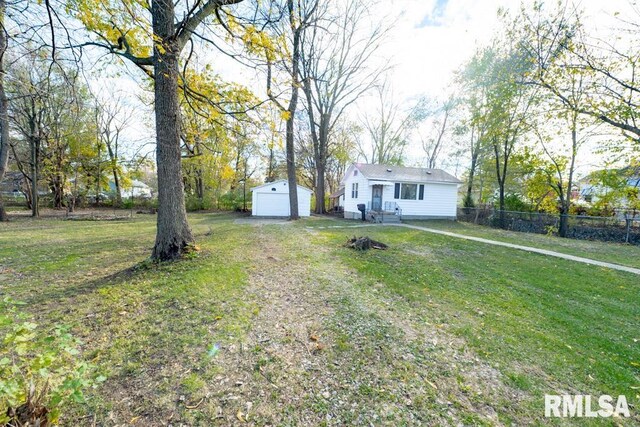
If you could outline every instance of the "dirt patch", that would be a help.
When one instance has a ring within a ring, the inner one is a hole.
[[[268,236],[261,234],[258,239],[258,254],[254,257],[248,297],[263,302],[245,342],[222,353],[217,362],[224,373],[216,378],[217,384],[212,385],[212,404],[217,404],[217,408],[211,410],[217,413],[222,423],[253,422],[260,424],[295,419],[304,424],[317,424],[321,419],[304,404],[311,394],[318,392],[315,386],[327,362],[325,353],[328,343],[322,320],[331,313],[318,283],[310,280],[306,264],[296,261],[293,254],[287,253]]]
[[[288,234],[298,232],[288,228],[286,234],[261,232],[259,239],[259,254],[254,260],[248,297],[261,301],[261,307],[245,342],[224,352],[217,362],[223,372],[210,387],[209,412],[216,413],[223,425],[246,421],[258,424],[342,425],[453,424],[481,423],[500,424],[495,405],[506,401],[517,402],[523,396],[503,383],[500,373],[473,354],[462,340],[453,337],[424,319],[423,312],[417,312],[401,299],[380,289],[359,287],[357,274],[342,266],[330,251]],[[296,241],[295,249],[287,248],[286,241]]]

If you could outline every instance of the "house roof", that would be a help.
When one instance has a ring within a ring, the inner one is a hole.
[[[342,187],[340,189],[330,194],[329,198],[334,199],[332,198],[337,198],[345,194],[345,189],[346,188]]]
[[[457,178],[441,169],[434,169],[411,167],[398,166],[379,164],[370,164],[356,163],[354,166],[365,176],[370,179],[406,182],[433,182],[454,183],[458,184],[463,182]]]
[[[278,180],[271,182],[270,182],[257,186],[253,187],[250,189],[251,191],[262,188],[270,186],[273,186],[277,184],[283,183],[288,184],[288,181],[284,179],[280,179],[282,180]],[[300,185],[296,185],[299,190],[301,189],[307,191],[311,193],[313,192],[312,190],[306,187]]]

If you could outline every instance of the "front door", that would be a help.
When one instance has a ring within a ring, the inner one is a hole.
[[[373,185],[372,188],[372,209],[370,210],[377,211],[381,211],[382,209],[382,202],[383,186],[381,185]]]

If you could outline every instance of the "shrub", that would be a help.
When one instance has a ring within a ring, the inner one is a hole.
[[[472,196],[471,195],[467,193],[468,194],[465,194],[463,201],[463,207],[468,208],[473,208],[475,207],[475,203]]]
[[[504,199],[505,203],[505,210],[508,211],[524,212],[528,212],[532,210],[531,206],[523,200],[523,199],[519,194],[513,193],[506,194]],[[496,209],[499,209],[499,202],[496,198],[495,203]]]
[[[195,196],[190,195],[186,199],[185,203],[187,211],[192,211],[205,210],[212,209],[213,205],[212,204],[212,200],[206,197],[202,200]]]
[[[37,324],[31,321],[17,309],[22,304],[7,298],[1,303],[0,327],[5,330],[2,349],[0,347],[0,425],[38,425],[57,424],[63,407],[72,402],[84,402],[83,390],[97,386],[107,378],[100,375],[94,375],[95,368],[81,359],[79,348],[81,343],[70,334],[67,327],[59,326],[55,327],[53,332],[43,337]]]
[[[218,203],[221,210],[225,210],[238,211],[242,209],[243,205],[243,198],[242,189],[238,190],[230,191],[225,194],[221,196]],[[246,201],[249,202],[250,198]]]

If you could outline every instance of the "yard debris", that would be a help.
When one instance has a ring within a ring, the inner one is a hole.
[[[201,398],[196,404],[192,405],[185,404],[185,408],[191,410],[196,409],[203,403],[204,399],[205,398]]]
[[[372,249],[386,250],[388,247],[388,245],[370,238],[368,236],[360,237],[354,236],[346,241],[345,247],[353,248],[360,251],[364,251],[374,248]]]

